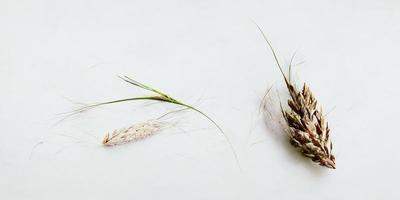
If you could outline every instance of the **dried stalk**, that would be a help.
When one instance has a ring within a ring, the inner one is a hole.
[[[325,120],[322,110],[317,108],[317,101],[307,85],[304,83],[302,90],[300,92],[291,81],[290,77],[292,64],[289,65],[289,72],[288,79],[283,71],[273,47],[260,27],[256,24],[272,52],[275,60],[283,77],[290,96],[288,103],[289,109],[285,110],[281,107],[282,113],[288,127],[287,132],[289,137],[290,143],[304,155],[320,165],[336,170],[335,157],[332,153],[332,145],[329,132],[328,124]]]

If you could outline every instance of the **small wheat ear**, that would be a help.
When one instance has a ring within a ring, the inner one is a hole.
[[[200,114],[205,117],[216,126],[219,131],[221,132],[225,139],[228,143],[234,155],[236,161],[239,166],[240,166],[238,157],[234,149],[232,144],[227,136],[220,126],[210,117],[206,114],[200,110],[190,105],[176,99],[162,92],[144,84],[137,81],[127,76],[118,76],[119,78],[128,83],[132,85],[154,93],[156,94],[152,96],[135,97],[131,98],[120,99],[89,105],[81,108],[75,111],[75,113],[83,112],[97,107],[112,104],[130,101],[144,100],[148,100],[164,102],[178,105],[192,110]]]
[[[154,135],[160,130],[161,124],[156,121],[145,121],[147,122],[138,123],[133,125],[126,128],[118,129],[113,130],[112,133],[107,133],[104,138],[102,142],[104,146],[111,146],[124,144],[126,143],[139,141]]]
[[[330,130],[321,109],[317,109],[317,101],[308,86],[304,83],[302,90],[299,91],[291,82],[291,72],[293,57],[292,58],[289,67],[289,72],[288,79],[283,70],[276,53],[272,45],[259,25],[253,21],[263,36],[273,54],[274,58],[283,77],[291,98],[288,101],[289,110],[284,110],[281,103],[280,105],[282,113],[288,127],[287,131],[290,139],[290,143],[304,155],[320,165],[333,169],[336,169],[335,157],[332,153],[332,143],[330,139]]]
[[[188,110],[188,108],[182,108],[184,109],[174,110],[166,113],[158,117],[158,118],[139,123],[136,123],[128,127],[118,129],[114,129],[111,133],[107,133],[104,137],[102,143],[105,146],[112,146],[124,144],[141,140],[145,139],[152,136],[156,134],[163,129],[167,127],[166,124],[168,124],[167,122],[163,122],[162,119],[167,117],[169,115],[183,111]]]

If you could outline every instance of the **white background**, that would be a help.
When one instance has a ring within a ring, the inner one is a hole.
[[[154,1],[115,1],[75,0],[64,1],[42,0],[0,0],[0,194],[3,199],[246,199],[399,199],[398,186],[400,161],[398,124],[399,102],[400,3],[396,0],[368,1],[364,0],[272,1],[184,0]],[[260,100],[268,87],[284,92],[283,83],[271,53],[251,19],[255,20],[269,36],[283,63],[288,63],[293,52],[298,52],[294,63],[305,62],[294,69],[299,83],[307,81],[328,114],[338,169],[331,170],[317,166],[297,153],[288,143],[284,134],[267,128],[259,111]],[[101,147],[101,139],[107,131],[156,117],[177,107],[160,104],[134,102],[104,107],[60,121],[63,116],[57,114],[73,110],[77,105],[71,102],[90,103],[149,94],[122,82],[115,76],[120,74],[125,74],[168,93],[203,110],[220,124],[232,142],[239,157],[240,170],[226,141],[212,124],[196,113],[188,112],[176,115],[181,121],[178,125],[144,141],[113,148]]]

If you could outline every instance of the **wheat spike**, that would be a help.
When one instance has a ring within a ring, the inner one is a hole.
[[[149,121],[145,122],[139,123],[126,128],[118,129],[114,130],[111,134],[107,133],[104,138],[102,143],[106,146],[110,146],[124,144],[130,142],[136,142],[136,141],[144,139],[154,135],[159,131],[161,126],[159,125],[161,124],[156,121]]]
[[[307,85],[305,84],[300,92],[291,82],[291,63],[289,66],[289,78],[287,78],[278,59],[277,55],[268,39],[260,27],[254,22],[263,36],[273,54],[274,58],[283,77],[290,95],[288,102],[289,109],[285,111],[281,105],[281,110],[284,118],[288,126],[287,130],[289,138],[291,144],[299,150],[302,154],[318,164],[332,169],[336,169],[335,157],[332,153],[332,145],[329,134],[330,130],[322,112],[321,109],[317,109],[317,102],[315,98]]]
[[[336,168],[335,159],[334,155],[332,153],[332,144],[329,135],[330,130],[326,121],[322,113],[321,109],[317,109],[317,101],[314,97],[308,86],[304,84],[302,91],[297,91],[293,85],[289,83],[287,86],[291,97],[288,102],[290,109],[285,111],[282,109],[283,115],[288,126],[288,130],[290,143],[300,151],[305,156],[311,158],[311,160],[323,166],[334,169]]]

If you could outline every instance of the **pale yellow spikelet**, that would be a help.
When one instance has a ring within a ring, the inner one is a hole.
[[[151,121],[144,122],[136,124],[135,124],[129,127],[115,130],[111,133],[107,133],[104,138],[102,143],[106,146],[110,146],[124,144],[130,142],[134,142],[147,138],[156,134],[160,131],[161,125],[162,124],[158,122],[153,120]]]

